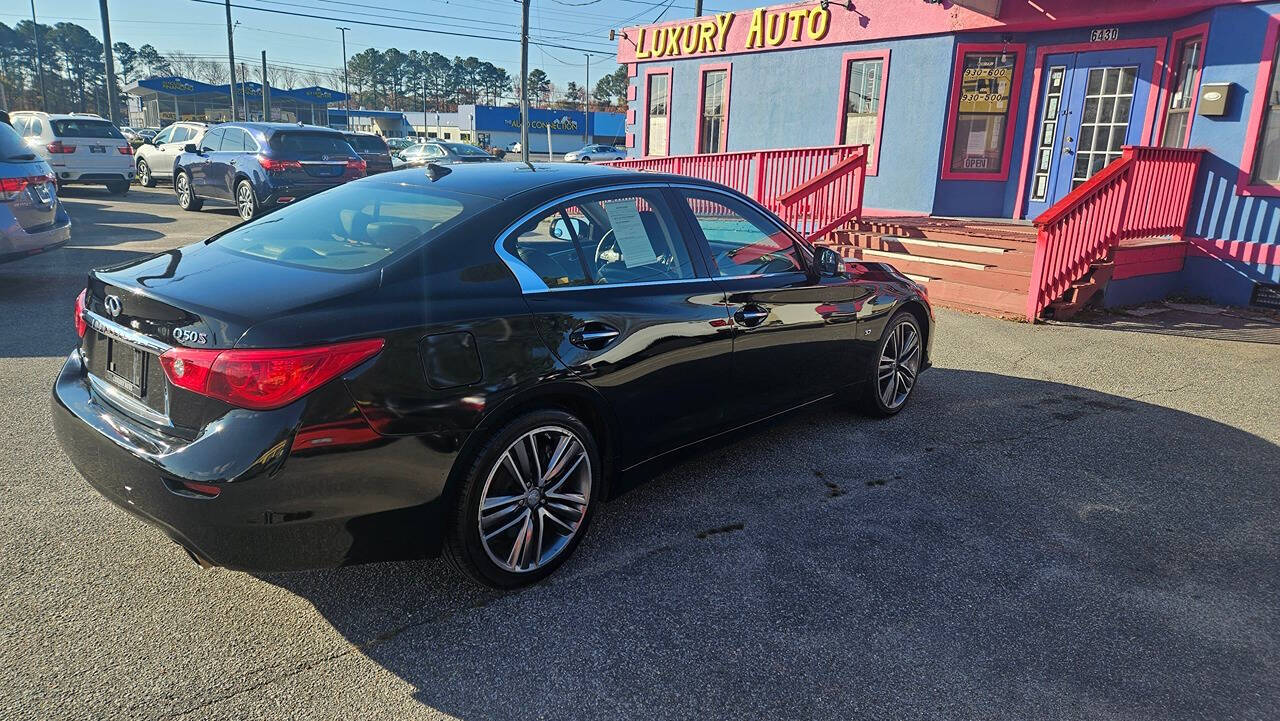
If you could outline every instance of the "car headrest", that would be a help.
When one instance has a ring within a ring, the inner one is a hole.
[[[348,238],[362,240],[366,239],[367,227],[373,220],[372,216],[359,210],[349,209],[344,209],[339,212],[339,217],[343,233]]]
[[[392,249],[398,249],[423,234],[418,227],[408,223],[388,222],[371,222],[366,225],[366,235],[369,242]]]

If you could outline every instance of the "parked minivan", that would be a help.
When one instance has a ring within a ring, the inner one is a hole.
[[[337,130],[298,123],[232,122],[210,128],[198,143],[188,143],[175,163],[174,186],[180,208],[197,212],[206,200],[234,203],[242,219],[249,220],[271,209],[365,176],[366,163]]]
[[[10,114],[13,127],[37,156],[50,164],[59,187],[71,184],[103,184],[111,194],[121,195],[127,192],[134,177],[133,148],[116,126],[102,117],[91,114],[54,114],[32,111],[18,111]]]

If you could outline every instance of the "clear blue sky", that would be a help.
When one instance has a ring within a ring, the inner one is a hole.
[[[520,4],[509,0],[233,0],[233,19],[241,22],[235,33],[236,58],[256,59],[265,48],[269,59],[304,69],[341,67],[340,25],[346,25],[349,56],[369,47],[429,50],[449,56],[475,56],[519,74],[519,43],[487,39],[498,37],[519,39]],[[693,16],[693,0],[660,0],[532,0],[530,26],[534,40],[596,51],[591,59],[593,80],[616,67],[608,30],[631,25]],[[221,4],[205,4],[189,0],[109,0],[113,41],[124,41],[135,47],[150,43],[162,53],[178,50],[194,55],[226,57],[225,12]],[[36,0],[36,12],[42,25],[71,20],[101,38],[98,0]],[[585,59],[581,51],[530,46],[530,65],[544,69],[559,88],[571,80],[582,83]],[[11,26],[29,16],[29,0],[11,0],[0,5],[0,21]],[[777,0],[704,0],[704,13],[769,4]],[[327,16],[344,20],[321,20],[255,11],[251,7]],[[484,36],[478,39],[407,30],[410,26]],[[356,24],[357,20],[398,26],[389,28]]]

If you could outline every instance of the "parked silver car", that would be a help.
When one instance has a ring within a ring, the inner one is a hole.
[[[479,147],[461,142],[439,141],[431,141],[426,143],[418,144],[398,153],[401,163],[395,164],[395,168],[408,167],[418,167],[430,164],[444,165],[481,162],[496,162],[500,160]]]
[[[626,152],[611,145],[603,144],[593,144],[565,154],[562,158],[567,162],[586,162],[625,159],[627,156]]]
[[[199,144],[209,126],[204,122],[183,122],[170,125],[136,149],[136,167],[139,183],[145,187],[154,187],[159,179],[171,180],[173,176],[174,162],[188,144]]]
[[[70,218],[58,199],[53,171],[49,164],[38,156],[12,126],[0,122],[0,262],[7,262],[45,251],[65,243],[70,238]]]

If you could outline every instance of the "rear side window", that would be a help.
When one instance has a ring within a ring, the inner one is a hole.
[[[83,119],[62,119],[50,121],[55,136],[60,137],[85,138],[108,138],[123,139],[123,136],[115,126],[105,120]]]
[[[236,228],[214,241],[214,246],[230,252],[274,262],[323,270],[350,271],[370,268],[439,236],[449,228],[493,204],[489,198],[391,184],[360,182],[340,186],[308,199],[282,208],[261,219]]]
[[[381,138],[374,136],[364,136],[357,135],[353,136],[347,136],[347,141],[357,152],[372,153],[387,152],[387,147]]]
[[[34,154],[15,129],[6,124],[0,123],[0,162],[20,162],[34,159]]]
[[[478,147],[464,143],[441,143],[449,150],[460,156],[488,156],[488,153]]]
[[[283,152],[293,153],[351,154],[351,148],[342,135],[327,133],[287,131],[274,134],[269,141],[272,149]]]
[[[191,128],[187,127],[175,127],[170,138],[170,142],[184,142],[193,138],[195,134]]]

